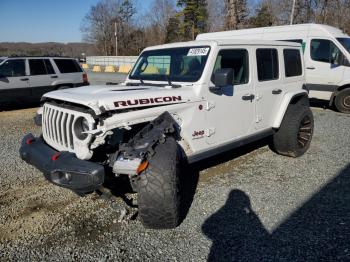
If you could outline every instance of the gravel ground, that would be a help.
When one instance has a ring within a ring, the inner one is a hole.
[[[122,261],[130,260],[143,261],[244,261],[327,261],[331,260],[350,261],[350,138],[349,134],[350,116],[314,107],[315,133],[310,150],[302,157],[296,159],[275,155],[261,142],[211,159],[193,167],[193,174],[200,173],[199,181],[192,205],[184,222],[177,229],[156,231],[143,228],[138,219],[118,222],[119,213],[94,194],[81,198],[69,191],[49,184],[38,171],[22,162],[18,156],[19,140],[26,132],[41,133],[33,124],[32,119],[36,108],[0,112],[0,261],[46,260],[55,261],[67,260]],[[119,199],[116,205],[123,207],[123,202]]]

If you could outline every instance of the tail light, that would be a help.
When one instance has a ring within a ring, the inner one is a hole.
[[[88,78],[86,73],[83,73],[83,82],[84,84],[88,84]]]

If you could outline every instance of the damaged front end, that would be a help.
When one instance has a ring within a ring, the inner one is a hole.
[[[86,160],[78,158],[76,154],[65,150],[59,152],[46,143],[43,138],[36,138],[30,133],[23,138],[20,150],[20,157],[29,164],[37,168],[44,174],[45,178],[54,184],[72,190],[80,195],[94,191],[100,188],[104,183],[111,170],[114,175],[128,175],[131,183],[131,185],[134,178],[147,168],[149,159],[154,153],[154,149],[158,143],[162,143],[166,140],[166,136],[177,134],[177,123],[168,112],[164,112],[160,116],[144,125],[141,130],[129,137],[128,142],[121,143],[125,138],[119,138],[113,143],[103,145],[103,147],[109,147],[109,149],[104,148],[99,155],[98,147],[92,159]],[[63,137],[57,133],[57,137]],[[64,133],[62,128],[62,134]]]

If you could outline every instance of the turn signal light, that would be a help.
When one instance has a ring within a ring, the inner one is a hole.
[[[145,161],[141,163],[137,169],[137,174],[140,174],[142,172],[148,167],[149,163],[148,161]]]

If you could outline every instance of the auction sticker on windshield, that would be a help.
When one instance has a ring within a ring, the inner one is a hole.
[[[205,48],[191,48],[188,52],[187,56],[205,56],[207,55],[209,51],[209,47]]]

